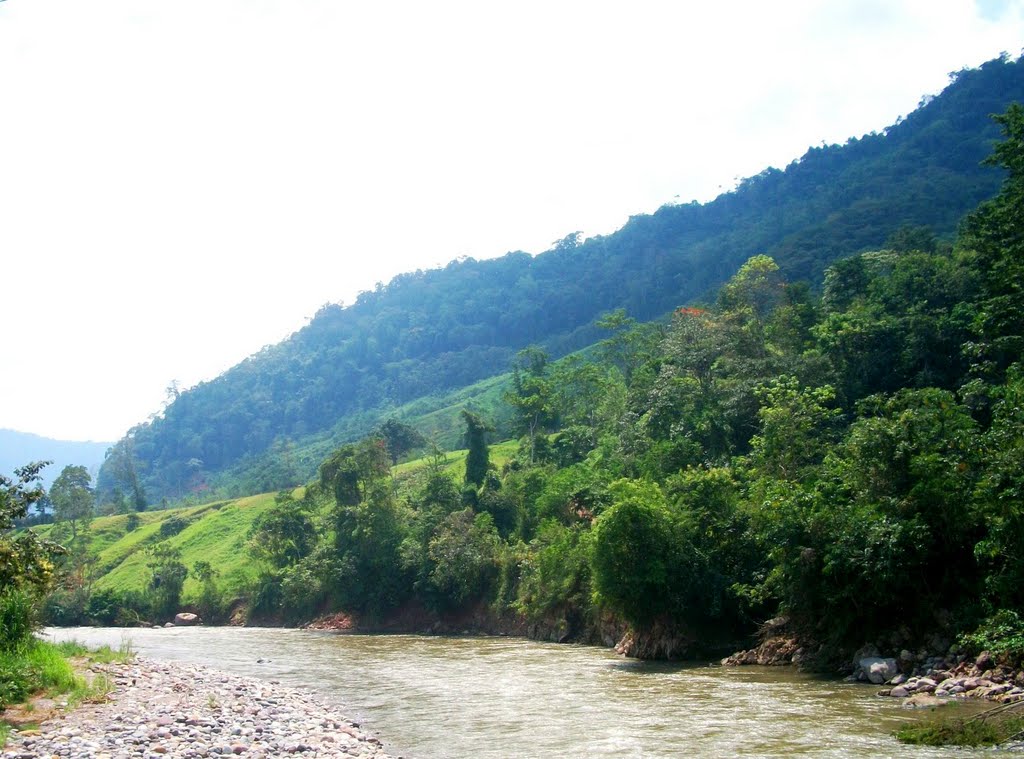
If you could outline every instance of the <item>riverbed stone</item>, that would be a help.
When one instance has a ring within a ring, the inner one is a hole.
[[[195,665],[138,660],[125,664],[99,665],[98,669],[115,685],[107,703],[87,704],[46,721],[32,734],[12,732],[0,759],[27,757],[73,757],[77,759],[130,759],[156,757],[171,759],[204,759],[215,756],[240,756],[264,759],[286,755],[373,759],[390,759],[378,740],[306,692],[259,680],[228,675]],[[267,714],[256,723],[251,715],[264,707]]]
[[[858,664],[860,668],[865,674],[870,682],[874,684],[883,684],[898,674],[898,666],[896,660],[892,658],[866,657],[859,660]]]

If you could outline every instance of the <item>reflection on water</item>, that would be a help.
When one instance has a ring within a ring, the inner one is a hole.
[[[378,734],[392,752],[422,759],[494,757],[829,756],[916,757],[1000,755],[996,753],[908,749],[888,736],[901,721],[920,718],[891,700],[874,697],[874,687],[852,685],[775,668],[678,665],[624,660],[606,649],[548,644],[501,638],[344,635],[299,630],[220,628],[117,629],[72,628],[46,631],[58,639],[74,638],[90,645],[119,645],[126,636],[141,656],[204,663],[230,672],[277,680],[314,691]]]

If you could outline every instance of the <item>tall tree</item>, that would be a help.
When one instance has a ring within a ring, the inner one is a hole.
[[[489,467],[489,451],[487,441],[487,434],[494,429],[479,415],[464,408],[461,413],[466,425],[465,440],[468,451],[466,462],[465,482],[476,487],[482,486]]]
[[[513,365],[512,380],[512,389],[504,394],[504,399],[513,408],[515,415],[514,425],[517,433],[528,437],[531,463],[534,459],[536,437],[548,429],[555,422],[555,389],[548,372],[548,354],[534,345],[519,352]]]
[[[79,540],[87,531],[93,515],[94,499],[91,478],[85,466],[68,465],[63,469],[54,482],[50,492],[50,497],[54,507],[54,516],[60,533],[66,528],[69,532],[69,547],[74,553],[79,546]]]
[[[1024,106],[1014,102],[1005,113],[994,117],[1002,128],[1004,140],[997,145],[986,163],[1004,168],[1008,173],[998,197],[980,205],[976,211],[968,216],[964,225],[965,246],[977,251],[979,268],[984,278],[985,295],[979,304],[979,310],[976,320],[982,343],[976,352],[982,363],[976,368],[986,370],[997,379],[1001,378],[1007,367],[1024,353]]]

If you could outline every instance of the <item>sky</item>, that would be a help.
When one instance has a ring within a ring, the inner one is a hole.
[[[0,426],[67,440],[114,440],[159,410],[172,380],[184,388],[214,377],[248,355],[299,330],[324,303],[345,303],[398,273],[435,267],[461,256],[488,258],[514,249],[538,254],[572,231],[602,235],[666,203],[709,200],[770,165],[782,168],[814,145],[843,141],[890,125],[947,84],[949,73],[1024,47],[1024,0],[805,0],[698,3],[669,1],[361,2],[322,0],[8,0],[0,3],[0,321],[4,336],[0,375]]]

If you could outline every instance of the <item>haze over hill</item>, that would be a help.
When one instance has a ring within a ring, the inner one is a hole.
[[[178,497],[232,467],[244,466],[272,449],[319,434],[340,439],[367,428],[397,405],[461,387],[506,370],[516,350],[540,343],[555,357],[582,347],[600,337],[594,323],[601,314],[620,307],[641,321],[656,318],[715,289],[751,254],[769,253],[789,278],[817,282],[828,264],[843,256],[878,247],[902,226],[927,226],[941,236],[950,236],[964,213],[997,191],[1002,175],[979,165],[999,132],[989,114],[1003,111],[1010,102],[1024,100],[1024,64],[1000,58],[959,74],[943,93],[887,129],[837,145],[812,148],[784,170],[768,169],[709,203],[665,206],[652,215],[635,216],[617,233],[582,241],[570,234],[550,251],[534,257],[519,251],[491,261],[459,260],[443,268],[404,274],[360,297],[351,307],[325,306],[303,330],[249,358],[221,376],[176,396],[161,417],[137,428],[117,445],[122,460],[132,460],[150,498]],[[101,472],[101,485],[109,491],[118,483],[113,466]],[[309,470],[282,476],[306,477]]]
[[[32,434],[6,429],[0,429],[0,474],[13,478],[13,471],[31,461],[53,461],[41,471],[43,485],[48,488],[64,467],[70,465],[85,466],[92,476],[96,477],[107,450],[112,446],[111,442],[87,442],[55,440]]]

